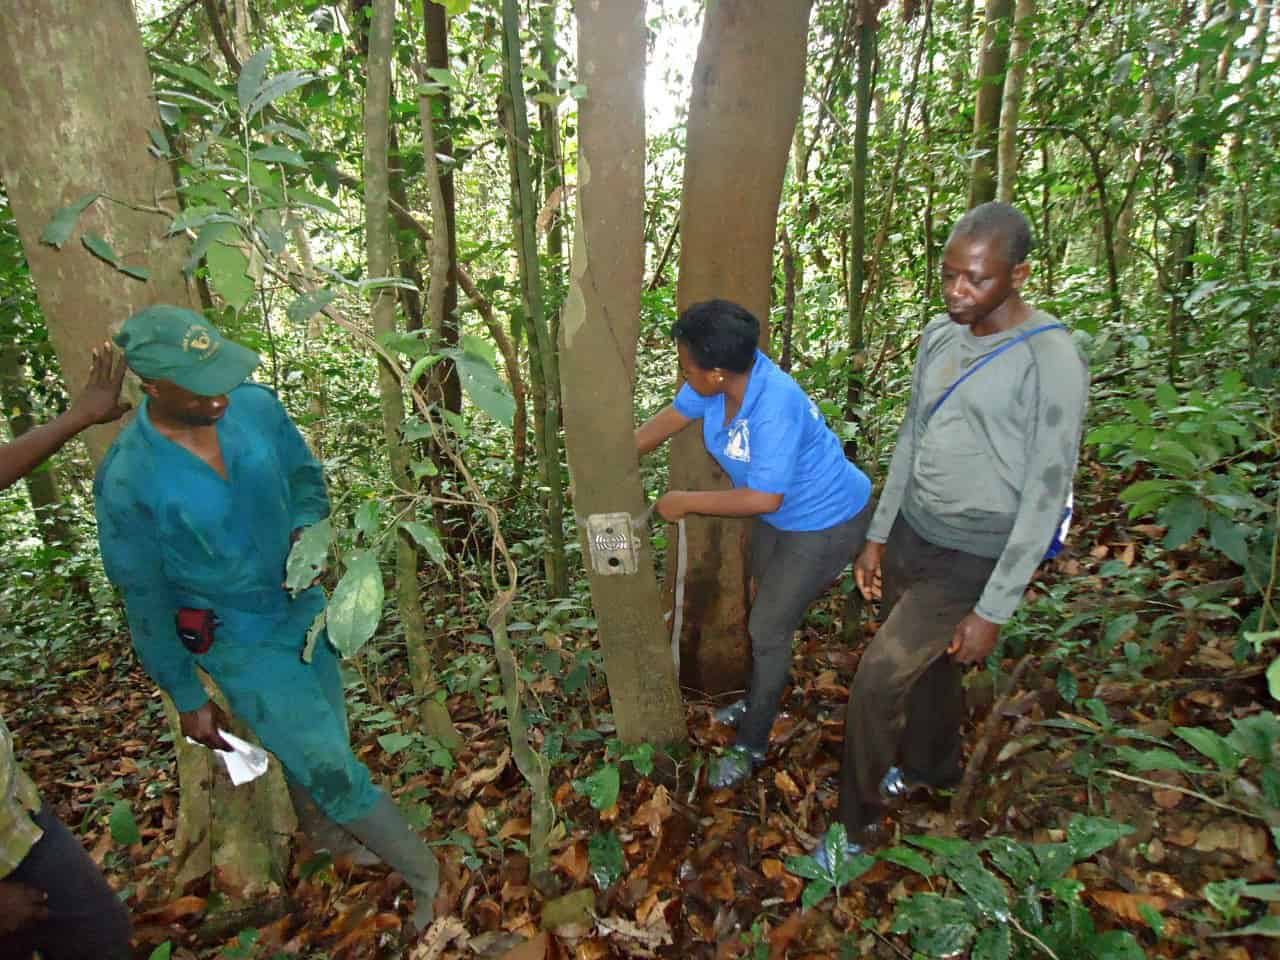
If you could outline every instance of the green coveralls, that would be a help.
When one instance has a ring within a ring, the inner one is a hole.
[[[229,478],[225,479],[198,457],[159,433],[150,422],[147,401],[110,449],[94,483],[101,550],[108,576],[123,592],[134,646],[147,672],[183,712],[196,710],[209,699],[195,671],[198,664],[218,683],[233,711],[280,761],[288,777],[304,789],[333,821],[347,823],[367,815],[379,797],[368,770],[350,749],[343,691],[336,656],[322,638],[309,665],[300,659],[308,629],[326,602],[321,588],[313,588],[293,598],[282,588],[292,532],[325,518],[330,511],[321,468],[272,391],[255,384],[245,384],[230,392],[230,404],[216,427]],[[180,607],[212,609],[221,620],[213,647],[201,656],[190,653],[176,636],[175,616]]]

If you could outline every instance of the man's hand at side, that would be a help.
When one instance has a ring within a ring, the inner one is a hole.
[[[15,933],[31,923],[43,921],[48,918],[47,896],[45,892],[21,883],[10,881],[0,881],[0,937]]]
[[[180,713],[180,724],[182,733],[191,739],[211,749],[229,751],[233,749],[222,737],[218,731],[229,727],[230,723],[225,713],[214,701],[210,700],[197,710]]]
[[[885,547],[883,543],[867,541],[863,549],[855,561],[854,571],[856,584],[864,599],[871,600],[878,594],[877,582],[880,578],[882,559]]]
[[[957,663],[964,664],[977,663],[985,660],[996,646],[1001,625],[990,622],[975,612],[970,612],[958,625],[947,651]]]

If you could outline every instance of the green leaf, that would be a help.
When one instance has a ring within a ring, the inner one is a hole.
[[[106,240],[96,233],[87,232],[80,237],[83,245],[98,258],[114,267],[119,267],[119,259],[114,250]]]
[[[1280,700],[1280,655],[1272,661],[1266,672],[1266,675],[1269,692],[1273,699]]]
[[[1273,745],[1280,743],[1280,719],[1270,712],[1264,712],[1241,718],[1233,722],[1233,730],[1226,738],[1229,744],[1240,753],[1248,756],[1264,764],[1269,764],[1273,753]]]
[[[317,614],[309,628],[302,653],[301,658],[304,663],[312,663],[316,646],[324,632],[327,618],[326,611],[323,610]]]
[[[1158,384],[1155,394],[1155,398],[1159,407],[1165,410],[1169,410],[1179,405],[1180,399],[1176,389],[1166,381]]]
[[[172,952],[172,945],[170,941],[166,941],[154,949],[149,956],[149,960],[171,960]]]
[[[229,93],[210,78],[208,74],[198,68],[187,65],[152,59],[151,66],[154,71],[184,80],[220,100],[225,102],[230,99]]]
[[[298,871],[300,881],[308,881],[334,864],[334,858],[328,850],[322,849],[314,856],[302,863]]]
[[[616,764],[606,764],[587,777],[573,781],[573,786],[576,792],[587,797],[592,807],[598,811],[608,810],[616,804],[620,789],[620,773]]]
[[[927,877],[934,874],[933,866],[925,857],[910,847],[897,846],[879,851],[876,858],[897,864]]]
[[[40,241],[59,249],[67,242],[80,216],[87,207],[103,195],[94,191],[85,195],[73,203],[63,208],[56,213],[41,235]]]
[[[999,879],[986,868],[976,853],[971,849],[960,856],[946,858],[944,865],[945,873],[968,895],[973,905],[985,917],[1006,923],[1010,915],[1008,893]]]
[[[250,57],[242,65],[237,87],[237,92],[241,113],[249,117],[249,109],[254,99],[262,90],[266,75],[273,53],[272,48],[268,46]]]
[[[1131,613],[1127,613],[1116,618],[1108,623],[1104,633],[1104,643],[1108,648],[1113,647],[1127,634],[1135,628],[1139,622],[1138,615]]]
[[[1012,951],[1012,943],[1010,930],[1008,926],[1002,924],[982,930],[978,936],[970,956],[970,960],[1008,960]]]
[[[1083,860],[1112,845],[1120,839],[1134,832],[1134,826],[1099,817],[1076,815],[1069,822],[1067,832],[1067,842],[1076,860]]]
[[[209,247],[205,255],[211,284],[219,295],[238,312],[244,308],[254,291],[254,282],[247,274],[249,266],[248,258],[240,247],[221,242],[214,242]]]
[[[288,319],[292,322],[300,324],[309,321],[314,315],[322,310],[337,297],[336,293],[328,289],[321,288],[302,294],[290,303],[286,311]]]
[[[1247,564],[1248,556],[1247,533],[1249,528],[1215,511],[1209,514],[1210,543],[1233,561],[1242,567]]]
[[[384,751],[389,755],[394,755],[413,743],[415,738],[411,735],[400,733],[389,733],[377,736],[377,741]]]
[[[811,880],[821,880],[829,876],[829,871],[825,870],[813,856],[807,855],[788,856],[785,861],[786,870],[796,876]]]
[[[984,846],[996,867],[1018,888],[1026,887],[1035,879],[1039,871],[1036,861],[1028,850],[1020,844],[1006,837],[996,836],[987,840]]]
[[[309,588],[325,567],[328,552],[332,537],[332,529],[330,519],[326,518],[305,528],[291,549],[287,559],[285,587],[292,593],[296,594]]]
[[[438,533],[434,527],[419,521],[402,521],[401,525],[425,551],[430,559],[444,570],[448,571],[447,555]]]
[[[293,188],[289,194],[290,206],[311,208],[319,211],[336,215],[341,213],[339,207],[329,199],[309,191]]]
[[[346,572],[337,585],[328,606],[327,625],[330,641],[343,657],[351,657],[371,638],[380,621],[384,597],[384,586],[375,555],[370,550],[359,550],[353,554],[348,563]]]
[[[1145,960],[1147,954],[1133,935],[1127,931],[1112,930],[1094,936],[1088,943],[1089,956],[1096,960]]]
[[[1118,757],[1138,771],[1169,770],[1203,774],[1203,769],[1183,759],[1171,751],[1160,748],[1141,750],[1126,746],[1118,746],[1116,750]]]
[[[1184,545],[1197,533],[1206,522],[1207,512],[1202,501],[1197,497],[1184,495],[1172,499],[1161,511],[1160,522],[1167,525],[1168,529],[1163,540],[1163,546],[1167,549],[1175,549]]]
[[[1213,731],[1202,727],[1174,727],[1174,733],[1212,761],[1224,772],[1233,772],[1238,768],[1241,757],[1228,741]]]
[[[913,948],[932,957],[948,957],[957,955],[967,948],[977,933],[966,907],[961,901],[948,899],[932,893],[914,894],[900,902],[895,912],[892,929],[896,933],[910,933]]]
[[[1280,902],[1280,884],[1271,883],[1269,884],[1248,884],[1241,891],[1242,896],[1269,902]]]
[[[1063,665],[1059,670],[1056,677],[1056,686],[1061,697],[1069,703],[1073,703],[1079,694],[1079,687],[1077,679],[1073,673]]]
[[[1234,930],[1210,934],[1211,937],[1260,936],[1273,937],[1280,937],[1280,915],[1266,915],[1254,923]]]
[[[300,155],[286,147],[278,146],[271,146],[254,150],[253,155],[254,160],[265,163],[278,163],[295,167],[304,168],[309,165]]]
[[[834,891],[834,886],[830,881],[820,879],[807,884],[802,894],[801,900],[802,908],[810,909],[820,903]]]
[[[450,348],[439,351],[454,360],[463,386],[471,400],[482,410],[496,421],[508,427],[512,426],[515,409],[514,400],[507,385],[498,375],[493,366],[483,358],[464,350]]]
[[[120,846],[129,846],[141,842],[141,835],[128,801],[121,798],[113,804],[109,817],[109,827],[113,841]]]
[[[1074,865],[1075,859],[1073,848],[1065,843],[1032,844],[1031,849],[1040,864],[1039,879],[1040,883],[1050,883],[1059,879]]]
[[[444,6],[447,16],[455,16],[467,12],[471,6],[472,0],[434,0]]]
[[[605,832],[592,837],[588,845],[589,863],[592,877],[600,889],[607,889],[624,874],[626,867],[625,855],[620,840],[613,832]]]
[[[910,836],[905,838],[908,843],[945,857],[961,856],[971,848],[971,844],[965,840],[955,838],[928,836]]]
[[[263,83],[258,93],[253,97],[245,118],[250,119],[268,105],[295,89],[308,83],[313,79],[313,75],[303,71],[288,71],[278,75]]]

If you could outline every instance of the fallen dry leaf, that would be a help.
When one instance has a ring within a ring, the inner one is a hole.
[[[647,828],[652,836],[656,837],[660,834],[663,822],[672,815],[671,801],[670,796],[665,786],[659,785],[655,789],[651,797],[637,808],[636,812],[631,821],[634,826]]]
[[[529,818],[514,818],[507,821],[498,833],[498,839],[508,839],[514,837],[529,836],[531,828],[531,822]]]
[[[766,858],[761,863],[761,872],[768,880],[777,880],[786,873],[785,867],[781,861],[773,858]]]
[[[510,748],[505,748],[492,766],[474,770],[457,781],[451,791],[456,796],[463,798],[471,796],[478,787],[491,783],[499,777],[506,768],[510,759]]]
[[[670,944],[673,940],[672,933],[662,912],[654,912],[654,921],[646,926],[615,916],[598,918],[597,922],[600,927],[622,938],[638,941],[651,949]]]
[[[1087,892],[1087,897],[1094,902],[1126,922],[1145,925],[1146,922],[1141,912],[1141,907],[1146,906],[1162,913],[1169,905],[1171,901],[1163,896],[1148,894],[1135,894],[1122,891],[1104,890]]]
[[[802,791],[788,772],[784,770],[779,770],[774,777],[774,785],[785,795],[794,798],[802,795]]]

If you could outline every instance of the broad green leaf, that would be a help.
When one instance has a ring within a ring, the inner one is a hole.
[[[241,248],[224,242],[213,242],[205,254],[211,284],[219,295],[238,312],[245,307],[254,291],[254,281],[248,276],[249,260]]]
[[[296,594],[309,588],[325,567],[328,552],[332,537],[332,529],[330,519],[326,518],[305,528],[291,549],[287,559],[285,586],[291,592]]]
[[[1167,411],[1179,405],[1180,398],[1177,391],[1171,384],[1166,381],[1159,384],[1156,389],[1155,396],[1158,406]]]
[[[462,384],[472,402],[492,418],[507,427],[512,426],[515,409],[515,403],[508,386],[499,376],[491,364],[472,353],[454,347],[439,351],[454,360]]]
[[[1246,565],[1248,560],[1248,546],[1247,541],[1248,527],[1214,511],[1209,514],[1210,543],[1233,561],[1242,567]]]
[[[977,933],[965,903],[955,899],[948,899],[932,893],[914,894],[900,902],[894,914],[892,932],[910,934],[913,948],[931,957],[946,957],[958,955],[968,947]]]
[[[1139,619],[1137,615],[1132,613],[1126,613],[1109,622],[1104,633],[1104,642],[1108,648],[1115,646],[1121,639],[1138,625]]]
[[[927,877],[934,874],[933,866],[925,857],[912,848],[903,846],[896,846],[881,851],[876,854],[878,859],[894,863]]]
[[[315,314],[320,312],[337,297],[336,293],[330,290],[321,288],[302,294],[290,303],[285,313],[290,321],[300,324],[309,321]]]
[[[626,866],[625,855],[619,838],[612,831],[594,835],[588,845],[589,863],[592,877],[601,890],[607,889],[625,874]]]
[[[1226,738],[1233,748],[1239,752],[1265,764],[1270,763],[1273,753],[1273,746],[1280,742],[1280,720],[1272,712],[1262,712],[1233,721],[1233,730]]]
[[[395,732],[378,736],[377,741],[387,755],[394,755],[410,745],[414,742],[414,736],[402,733]]]
[[[275,76],[263,83],[260,90],[253,98],[246,113],[246,117],[250,119],[268,105],[279,99],[291,91],[308,83],[313,79],[313,75],[302,71],[288,71]]]
[[[402,521],[401,525],[426,552],[430,559],[448,572],[448,558],[437,531],[430,525],[417,521]]]
[[[1202,727],[1174,727],[1174,733],[1202,754],[1210,759],[1224,772],[1234,772],[1239,765],[1241,757],[1228,741],[1213,731]]]
[[[141,842],[141,835],[128,801],[121,798],[113,804],[109,817],[109,827],[113,841],[120,846],[129,846]]]
[[[1067,832],[1067,842],[1076,860],[1083,860],[1112,845],[1120,839],[1134,832],[1134,827],[1128,824],[1119,823],[1102,817],[1076,815],[1069,821]]]
[[[367,500],[358,507],[355,513],[354,520],[355,526],[363,536],[366,542],[370,541],[378,529],[380,512],[380,504],[374,500]]]
[[[801,904],[803,909],[810,909],[825,900],[835,889],[830,881],[822,879],[807,883],[801,897]]]
[[[289,191],[289,200],[291,205],[305,207],[332,214],[340,214],[341,212],[337,205],[327,198],[309,191],[294,188]]]
[[[971,849],[960,856],[945,858],[944,871],[969,897],[972,903],[983,916],[1001,922],[1008,921],[1010,910],[1007,890],[997,877],[986,868],[976,853]]]
[[[907,836],[905,840],[913,845],[943,856],[961,856],[972,847],[968,841],[955,838],[928,836]]]
[[[1280,902],[1280,884],[1271,883],[1269,884],[1247,884],[1241,891],[1242,896],[1269,902]]]
[[[1272,662],[1268,668],[1266,674],[1269,692],[1273,699],[1280,700],[1280,656],[1277,656]]]
[[[1140,771],[1171,770],[1193,773],[1204,773],[1204,770],[1188,762],[1169,750],[1159,748],[1140,750],[1126,746],[1119,746],[1115,750],[1121,759],[1135,769]]]
[[[96,192],[85,195],[73,203],[59,210],[54,216],[41,235],[41,242],[60,249],[68,240],[79,218],[85,209],[102,195]]]
[[[210,78],[208,74],[198,68],[182,64],[153,59],[150,64],[153,70],[184,80],[220,100],[225,102],[230,99],[229,93]]]
[[[785,861],[786,870],[796,876],[815,881],[821,881],[830,877],[830,871],[824,869],[813,856],[804,855],[802,856],[788,856]]]
[[[982,930],[975,941],[974,947],[970,955],[970,960],[1008,960],[1012,950],[1012,945],[1010,929],[1007,925],[1002,924]]]
[[[1044,843],[1031,845],[1031,849],[1040,864],[1039,879],[1040,883],[1051,883],[1060,879],[1074,865],[1075,859],[1072,847],[1065,843]]]
[[[253,159],[259,162],[268,163],[278,163],[295,167],[304,168],[308,166],[307,162],[298,154],[294,151],[282,146],[271,146],[258,149],[253,152]]]
[[[180,212],[178,216],[174,218],[167,231],[167,235],[174,235],[188,229],[194,229],[218,220],[229,222],[235,222],[223,210],[216,206],[208,204],[201,204],[188,207]]]
[[[328,606],[327,623],[330,641],[343,657],[351,657],[371,638],[381,618],[384,595],[384,586],[375,555],[370,550],[360,550],[353,554],[348,563],[346,572],[337,585]]]
[[[1145,960],[1147,953],[1129,931],[1112,930],[1094,936],[1088,943],[1089,956],[1095,960]]]
[[[1280,938],[1280,915],[1266,915],[1256,922],[1234,930],[1210,934],[1211,937],[1262,936]]]
[[[995,866],[1018,888],[1025,887],[1033,881],[1039,872],[1037,864],[1030,852],[1022,845],[1006,837],[996,836],[987,840],[984,846]]]
[[[1161,510],[1160,521],[1167,525],[1168,529],[1163,540],[1163,546],[1167,549],[1175,549],[1184,545],[1196,534],[1206,522],[1207,512],[1202,501],[1197,497],[1185,495],[1173,499]]]
[[[309,146],[313,143],[310,136],[306,131],[282,122],[275,121],[264,125],[261,129],[263,134],[276,134],[284,136]]]
[[[1156,494],[1164,496],[1170,495],[1179,489],[1181,485],[1171,480],[1156,479],[1136,482],[1125,488],[1120,494],[1121,501],[1131,503],[1138,502]]]
[[[618,767],[614,764],[605,764],[589,776],[573,781],[573,786],[576,792],[587,797],[592,807],[598,811],[608,810],[616,804],[620,789],[620,775]]]
[[[166,941],[154,949],[149,956],[149,960],[171,960],[172,952],[172,945],[170,941]]]
[[[273,53],[272,47],[268,46],[253,55],[242,64],[237,87],[237,94],[242,114],[249,116],[249,110],[252,103],[262,90]]]
[[[497,363],[497,354],[496,347],[486,339],[470,334],[463,334],[460,338],[459,344],[463,351],[484,359],[496,367]]]
[[[1068,703],[1074,703],[1079,693],[1079,687],[1077,679],[1070,670],[1064,666],[1059,669],[1056,678],[1056,686],[1061,697]]]
[[[447,16],[455,16],[467,12],[471,6],[472,0],[433,0],[444,6]]]
[[[119,259],[113,248],[106,240],[96,233],[86,232],[81,237],[82,244],[95,256],[114,267],[119,267]]]

